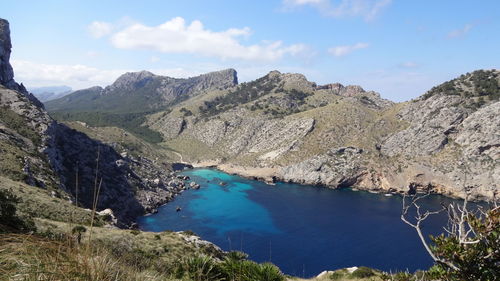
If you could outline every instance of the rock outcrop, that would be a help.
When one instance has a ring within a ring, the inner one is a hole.
[[[365,173],[363,165],[363,150],[355,147],[342,147],[332,149],[325,154],[319,155],[293,165],[282,168],[280,172],[282,179],[286,181],[315,185],[325,185],[336,188],[355,186],[359,178]]]
[[[42,103],[33,95],[27,91],[23,84],[18,84],[14,79],[14,74],[12,66],[10,64],[10,57],[12,45],[10,35],[10,31],[9,22],[5,20],[0,18],[0,84],[9,89],[18,91],[28,98],[31,102],[40,107],[43,107]]]

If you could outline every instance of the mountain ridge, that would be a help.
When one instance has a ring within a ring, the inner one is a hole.
[[[47,101],[59,98],[71,93],[72,92],[72,88],[67,86],[62,85],[64,86],[54,86],[36,87],[32,87],[28,88],[28,91],[32,93],[34,95],[42,102],[47,102]]]
[[[233,69],[224,69],[226,70],[216,71],[189,78],[174,78],[166,76],[156,75],[148,71],[128,72],[117,78],[111,85],[104,87],[93,87],[76,91],[62,98],[47,102],[46,105],[49,111],[71,112],[78,111],[111,111],[116,113],[131,112],[148,112],[165,108],[169,105],[181,100],[210,89],[230,87],[238,83],[236,71]]]
[[[211,164],[225,170],[249,176],[259,177],[263,170],[272,171],[265,176],[269,180],[280,180],[328,186],[334,188],[350,186],[369,190],[405,192],[419,190],[427,190],[455,197],[465,197],[464,184],[473,186],[476,198],[492,198],[498,190],[497,182],[500,177],[499,149],[500,143],[500,121],[494,113],[499,111],[497,70],[473,72],[467,76],[470,81],[488,75],[495,78],[487,92],[477,93],[476,88],[466,95],[432,90],[433,94],[402,103],[394,103],[380,98],[379,94],[365,91],[359,86],[343,86],[337,83],[319,87],[313,83],[300,83],[299,87],[283,88],[289,75],[273,72],[246,85],[240,85],[236,90],[212,95],[204,95],[177,105],[167,112],[150,115],[148,126],[162,133],[167,146],[181,153],[186,161],[194,165]],[[488,120],[484,125],[478,120]]]

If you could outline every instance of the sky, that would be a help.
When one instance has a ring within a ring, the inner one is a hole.
[[[146,70],[161,75],[183,78],[228,68],[237,69],[240,82],[249,81],[263,76],[272,70],[305,74],[308,80],[321,84],[340,82],[345,85],[361,85],[364,89],[379,92],[382,97],[395,101],[405,101],[419,96],[434,86],[465,73],[480,69],[498,69],[500,64],[500,1],[496,0],[270,0],[149,0],[139,1],[117,0],[97,1],[55,0],[33,1],[21,0],[1,1],[0,17],[9,20],[13,46],[11,58],[16,80],[30,87],[68,85],[74,89],[109,85],[124,72]]]

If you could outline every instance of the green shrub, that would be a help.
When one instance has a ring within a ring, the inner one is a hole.
[[[41,138],[39,134],[27,124],[27,120],[20,115],[3,105],[0,109],[0,118],[6,126],[14,130],[24,137],[30,139],[36,146],[41,142]]]
[[[5,190],[0,190],[0,233],[17,232],[25,232],[34,231],[35,229],[34,223],[31,219],[18,216],[16,204],[20,202],[20,198],[14,195],[11,191]]]
[[[82,233],[84,233],[88,230],[83,226],[78,225],[74,227],[73,226],[72,233],[74,235],[76,235],[76,239],[78,244],[80,244],[81,243]]]
[[[229,259],[235,261],[239,261],[246,260],[248,258],[248,254],[245,253],[240,251],[232,251],[227,254],[226,259]]]
[[[164,141],[160,133],[142,125],[146,120],[146,115],[155,112],[131,113],[119,113],[97,112],[87,111],[89,112],[78,112],[54,111],[50,113],[51,117],[59,121],[81,121],[86,123],[91,126],[96,127],[115,126],[124,129],[138,137],[150,143],[158,143]]]
[[[367,267],[361,266],[352,273],[351,276],[357,278],[367,278],[375,275],[375,271],[372,269]]]
[[[198,256],[194,257],[188,258],[179,263],[175,271],[175,278],[184,278],[186,277],[194,281],[214,281],[225,280],[221,277],[223,276],[219,266],[215,262],[213,259],[207,256]]]
[[[330,280],[339,280],[344,277],[344,274],[341,272],[338,271],[331,273],[329,277]]]
[[[191,236],[198,236],[194,231],[190,230],[186,230],[181,232],[183,233],[183,234]]]
[[[251,272],[249,280],[274,281],[280,281],[285,280],[285,278],[278,267],[270,263],[264,263],[262,264],[255,264],[252,271]]]
[[[470,241],[476,241],[469,243],[461,243],[456,235],[441,235],[430,238],[435,244],[431,249],[437,257],[448,262],[448,264],[440,263],[436,264],[432,269],[432,273],[444,279],[451,280],[496,280],[500,274],[500,206],[489,210],[480,216],[469,214],[466,219],[466,223],[473,231],[473,235],[469,236]],[[449,266],[449,264],[455,265],[456,269]]]

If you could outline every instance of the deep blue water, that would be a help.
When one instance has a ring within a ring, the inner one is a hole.
[[[183,173],[201,185],[202,189],[185,191],[172,202],[159,208],[159,213],[138,218],[138,224],[142,230],[158,232],[168,230],[192,230],[203,238],[216,244],[225,250],[241,250],[249,254],[251,259],[258,262],[270,261],[279,266],[283,272],[293,275],[309,277],[322,271],[354,266],[368,266],[386,271],[426,269],[432,265],[432,261],[421,244],[415,231],[400,220],[402,196],[386,196],[347,189],[335,190],[320,187],[281,183],[271,186],[261,182],[247,179],[210,169],[195,169]],[[424,232],[436,234],[441,233],[446,220],[444,215],[429,218],[424,225]],[[436,195],[427,197],[422,202],[423,208],[439,209],[440,202],[450,203],[451,199]],[[176,212],[177,205],[181,207],[183,211]],[[227,182],[226,186],[219,185],[220,181]]]

